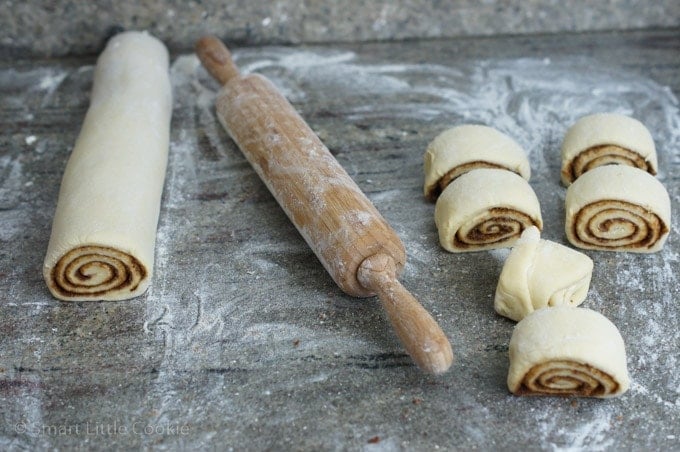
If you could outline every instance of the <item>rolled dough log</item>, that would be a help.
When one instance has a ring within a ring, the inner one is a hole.
[[[449,184],[437,201],[435,209],[435,222],[438,228],[441,247],[451,252],[477,251],[511,246],[519,237],[523,230],[532,225],[542,228],[542,219],[538,200],[533,190],[527,181],[515,173],[502,169],[475,169],[462,175]]]
[[[94,73],[94,84],[89,108],[63,177],[43,269],[44,277],[52,294],[61,300],[121,300],[138,296],[146,290],[152,277],[156,231],[168,154],[170,121],[172,110],[171,88],[168,71],[168,53],[163,43],[146,33],[126,32],[112,38],[99,58]]]
[[[540,309],[526,317],[515,326],[509,345],[510,366],[507,381],[510,391],[517,395],[538,395],[577,396],[606,398],[620,395],[628,389],[629,383],[624,342],[616,326],[604,316],[592,310],[565,306],[557,306]]]
[[[653,175],[657,174],[657,157],[654,142],[649,131],[642,123],[635,119],[624,115],[609,113],[602,113],[582,117],[566,132],[561,151],[562,159],[561,180],[567,186],[588,170],[607,164],[621,164],[636,167],[646,171]]]
[[[540,231],[532,225],[524,231],[506,260],[501,272],[495,295],[494,305],[496,312],[513,320],[519,321],[536,310],[548,306],[558,306],[563,305],[575,307],[582,303],[587,294],[593,270],[593,261],[585,254],[551,241],[540,239]]]
[[[641,169],[620,165],[608,165],[593,169],[582,175],[568,188],[566,198],[566,221],[565,230],[568,240],[575,246],[586,249],[648,253],[659,251],[663,246],[669,234],[671,222],[670,198],[664,186],[654,177]]]
[[[446,130],[437,136],[429,145],[424,156],[424,168],[425,174],[424,193],[427,198],[434,202],[448,184],[461,175],[473,169],[486,168],[494,168],[505,169],[518,174],[528,181],[530,176],[530,165],[525,152],[512,138],[491,127],[480,125],[463,125]]]

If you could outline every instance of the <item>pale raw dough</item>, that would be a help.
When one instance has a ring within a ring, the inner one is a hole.
[[[668,193],[660,181],[645,171],[624,165],[608,165],[593,169],[582,175],[568,188],[566,198],[566,221],[565,230],[568,240],[575,246],[586,249],[649,253],[659,251],[663,246],[669,234],[671,222],[671,207]]]
[[[507,381],[510,391],[517,395],[538,395],[577,396],[607,398],[620,395],[628,389],[629,383],[624,342],[616,326],[604,316],[592,310],[565,306],[542,308],[526,317],[516,325],[509,344],[510,366]]]
[[[602,113],[582,117],[566,133],[561,150],[562,160],[561,179],[566,186],[570,184],[588,170],[607,164],[622,164],[637,167],[646,171],[653,175],[657,174],[657,157],[653,139],[649,131],[642,123],[635,119],[624,115],[609,113]]]
[[[585,254],[551,241],[540,239],[540,232],[534,225],[524,231],[504,263],[496,290],[494,304],[496,312],[515,321],[519,321],[536,310],[548,306],[568,305],[573,307],[582,303],[587,294],[593,270],[593,261]]]
[[[44,277],[52,294],[61,300],[122,300],[142,294],[147,288],[152,277],[155,239],[168,154],[170,121],[172,110],[171,88],[168,71],[168,53],[163,43],[146,33],[126,32],[112,38],[99,58],[94,73],[94,83],[89,110],[64,173],[43,270]]]
[[[447,130],[438,135],[429,145],[424,156],[424,169],[425,173],[424,194],[429,200],[435,200],[446,186],[456,178],[468,171],[478,168],[495,168],[506,169],[518,174],[528,181],[530,176],[530,166],[525,151],[510,137],[491,127],[480,125],[462,125]]]
[[[511,246],[519,237],[523,230],[532,225],[542,228],[542,219],[538,200],[533,190],[527,181],[515,173],[500,169],[475,169],[464,174],[453,181],[443,192],[437,201],[435,209],[435,222],[438,229],[441,246],[450,252],[477,251]]]

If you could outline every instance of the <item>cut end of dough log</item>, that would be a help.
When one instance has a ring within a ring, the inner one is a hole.
[[[149,271],[139,260],[132,255],[110,247],[93,245],[84,245],[70,250],[59,259],[54,266],[45,268],[45,278],[49,289],[55,298],[62,300],[69,301],[122,300],[135,297],[142,294],[147,288],[149,284]]]
[[[543,395],[566,396],[595,397],[603,397],[615,395],[620,391],[620,384],[609,375],[590,365],[575,361],[563,360],[557,360],[538,364],[529,370],[519,386],[512,392],[516,395]]]
[[[542,219],[538,200],[532,188],[526,180],[514,173],[505,170],[493,169],[475,169],[459,177],[448,186],[437,201],[435,209],[435,220],[439,233],[440,244],[446,250],[452,252],[480,251],[511,246],[517,241],[524,230],[533,225],[542,230]]]
[[[540,225],[540,222],[524,212],[508,207],[493,207],[482,213],[471,222],[459,229],[453,237],[452,247],[458,251],[476,251],[509,246],[516,241],[527,227]]]
[[[618,165],[600,167],[592,170],[580,177],[567,189],[566,204],[566,220],[565,231],[568,239],[574,246],[585,249],[647,253],[659,251],[663,246],[669,234],[671,221],[670,198],[664,186],[655,178],[646,172],[635,168]]]
[[[526,317],[516,325],[509,345],[510,365],[507,382],[509,390],[517,395],[573,396],[607,398],[621,395],[628,389],[629,383],[624,342],[616,326],[601,314],[588,309],[559,306],[540,309]]]
[[[486,168],[509,170],[528,180],[530,176],[530,165],[525,152],[513,139],[494,128],[482,125],[460,125],[446,130],[438,135],[429,145],[424,156],[424,169],[425,173],[424,194],[428,200],[435,201],[446,187],[458,177],[472,170]]]
[[[638,120],[619,114],[602,113],[582,117],[566,133],[561,152],[562,158],[561,178],[564,185],[569,185],[586,172],[602,165],[620,164],[638,168],[655,176],[657,172],[657,159],[655,147],[652,136],[646,127]]]

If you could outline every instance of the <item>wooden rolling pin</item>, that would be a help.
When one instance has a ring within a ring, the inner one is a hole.
[[[216,99],[217,114],[220,121],[340,288],[351,296],[365,297],[377,294],[391,321],[397,335],[414,361],[424,370],[436,374],[444,373],[451,365],[453,357],[449,342],[437,323],[410,293],[396,280],[406,260],[404,247],[396,234],[307,124],[269,80],[258,74],[241,75],[225,45],[216,37],[204,37],[196,43],[196,52],[208,72],[224,86]]]

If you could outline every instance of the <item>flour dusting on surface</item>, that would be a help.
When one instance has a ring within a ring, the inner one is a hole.
[[[528,152],[532,168],[532,184],[536,189],[550,184],[556,196],[546,198],[546,193],[537,193],[545,209],[564,202],[563,188],[559,184],[559,146],[566,130],[580,117],[597,112],[615,112],[639,118],[653,133],[660,157],[659,178],[662,182],[671,180],[668,171],[680,144],[680,118],[677,99],[669,89],[643,77],[604,67],[585,57],[543,59],[479,60],[462,67],[453,68],[434,64],[363,64],[359,55],[343,52],[301,52],[294,49],[248,49],[236,53],[246,72],[256,71],[270,77],[293,102],[301,102],[313,93],[329,90],[358,100],[336,112],[351,123],[389,118],[394,121],[412,121],[414,125],[445,119],[449,124],[476,123],[492,126],[510,135]],[[667,351],[679,343],[677,299],[668,288],[677,286],[678,259],[669,245],[662,252],[646,261],[639,256],[620,253],[615,257],[615,281],[592,280],[590,297],[583,306],[599,309],[615,320],[626,340],[625,316],[633,315],[636,322],[644,324],[644,333],[639,343],[627,341],[631,377],[634,383],[628,398],[642,397],[670,412],[677,412],[680,395],[677,355]],[[570,427],[555,425],[539,434],[548,444],[552,438],[553,450],[606,450],[613,445],[608,433],[615,423],[614,406],[603,405],[592,410]],[[422,224],[394,224],[409,251],[412,264],[407,265],[407,276],[422,277],[426,269],[438,270],[435,235],[422,233]],[[414,191],[386,190],[370,195],[378,207],[391,206],[393,210],[413,202]],[[649,394],[641,382],[648,375],[664,375],[666,394]],[[619,311],[604,303],[613,286],[621,296]],[[495,250],[490,252],[499,270],[509,250]],[[560,230],[548,224],[546,238],[563,240]],[[652,307],[644,293],[664,293]],[[671,226],[674,235],[680,231],[676,215]],[[677,189],[670,194],[677,200]]]
[[[331,286],[296,287],[301,275],[321,268],[301,238],[272,228],[272,214],[281,228],[280,212],[216,120],[213,104],[219,88],[206,74],[193,54],[176,57],[171,69],[176,121],[183,126],[173,133],[156,249],[156,275],[145,304],[144,332],[163,340],[164,353],[150,395],[156,402],[157,421],[167,420],[168,414],[186,409],[176,396],[186,383],[178,371],[200,368],[237,375],[242,369],[266,369],[271,362],[317,359],[314,354],[342,357],[371,352],[395,339],[390,337],[378,345],[360,332],[339,328],[327,315],[339,311],[318,300],[350,304]],[[393,131],[385,124],[381,138],[406,137],[403,124],[415,130],[433,124],[479,123],[493,126],[511,136],[528,151],[532,167],[532,180],[544,210],[555,213],[555,203],[565,202],[559,182],[559,144],[567,128],[580,116],[604,110],[636,116],[653,130],[660,158],[660,181],[666,181],[674,149],[680,148],[680,121],[678,102],[669,89],[641,77],[599,67],[587,58],[491,60],[477,60],[456,68],[435,64],[402,64],[365,62],[361,55],[348,51],[266,48],[237,50],[233,56],[243,72],[262,72],[295,104],[332,91],[335,98],[349,98],[353,101],[326,107],[346,124],[395,123]],[[627,320],[645,328],[638,342],[627,342],[632,384],[622,403],[643,402],[672,417],[680,408],[679,356],[667,352],[670,344],[679,342],[677,295],[665,288],[677,286],[678,255],[669,246],[650,259],[621,254],[605,262],[616,267],[614,281],[599,281],[594,277],[587,306],[601,311],[614,320],[626,339]],[[443,275],[475,281],[477,270],[473,265],[442,266],[448,257],[440,252],[430,208],[422,199],[420,178],[404,185],[380,187],[368,195],[403,239],[410,256],[404,277],[414,279]],[[523,401],[528,406],[527,423],[536,423],[537,443],[553,450],[605,450],[615,446],[609,436],[617,424],[617,404],[585,404],[578,415],[551,413],[558,402],[546,399],[545,404]],[[221,211],[206,233],[191,218],[203,214],[192,201],[197,198],[220,204]],[[461,428],[470,437],[485,439],[487,417],[495,415],[495,408],[484,411],[475,403],[476,423]],[[372,188],[381,174],[362,175],[362,163],[349,153],[338,157]],[[446,313],[452,296],[447,287],[433,287],[429,303]],[[207,388],[228,407],[238,407],[239,389]],[[307,385],[329,384],[341,369],[329,368],[304,380]],[[500,270],[509,250],[490,250],[490,271]],[[289,311],[318,315],[310,321],[326,322],[328,329],[312,328]],[[349,212],[348,220],[364,227],[372,220],[365,211]],[[194,262],[176,261],[185,249],[195,249],[205,257]],[[623,297],[621,309],[606,305],[613,286]],[[269,391],[292,391],[299,382],[279,381]],[[43,74],[46,91],[60,83],[58,74]],[[178,265],[184,270],[183,280],[162,278]],[[663,380],[657,391],[644,381],[652,374]],[[386,438],[372,449],[390,450],[396,443]],[[546,235],[561,238],[557,223],[547,225]],[[201,423],[202,407],[192,406],[193,421]],[[477,334],[475,325],[465,325],[459,334]],[[416,208],[425,214],[414,218],[403,211]],[[674,217],[670,241],[680,230]],[[462,262],[475,262],[478,257],[456,256]],[[661,294],[651,306],[646,293]],[[271,299],[277,293],[288,293],[289,299]],[[551,184],[553,196],[539,190]],[[17,173],[4,181],[20,180]],[[419,156],[425,149],[409,149]],[[319,150],[307,146],[310,156]],[[605,264],[598,254],[596,266]]]
[[[493,293],[508,249],[450,255],[440,248],[433,218],[434,205],[423,198],[422,155],[428,142],[444,129],[465,123],[487,124],[503,131],[527,150],[544,221],[543,238],[567,244],[564,235],[564,189],[559,180],[559,148],[567,128],[583,115],[607,111],[632,115],[652,131],[659,158],[659,179],[669,191],[675,215],[679,210],[680,117],[678,100],[672,92],[639,72],[678,82],[656,52],[670,52],[655,36],[632,47],[638,51],[654,47],[650,58],[640,54],[613,67],[607,53],[618,37],[605,37],[610,44],[582,50],[603,59],[581,57],[571,44],[512,44],[508,50],[482,45],[484,54],[541,54],[544,48],[557,52],[550,58],[476,58],[472,51],[456,52],[459,42],[428,42],[326,47],[256,47],[237,49],[233,57],[243,73],[263,73],[293,104],[403,240],[409,258],[400,279],[440,323],[452,342],[456,362],[448,374],[433,379],[414,369],[376,300],[351,298],[340,291],[218,121],[213,107],[220,88],[191,54],[173,57],[171,72],[174,104],[169,159],[158,227],[152,286],[144,296],[119,303],[61,303],[51,298],[40,273],[61,175],[89,102],[93,73],[92,60],[9,60],[0,71],[1,95],[6,126],[0,160],[0,281],[4,287],[5,351],[0,358],[0,392],[8,434],[0,436],[0,449],[68,448],[104,440],[121,447],[198,449],[215,443],[266,449],[287,437],[308,441],[298,447],[380,450],[533,448],[552,451],[649,449],[674,450],[680,438],[680,308],[680,223],[674,214],[670,237],[662,251],[651,255],[586,251],[595,263],[590,292],[583,305],[604,314],[622,331],[632,386],[621,398],[605,400],[511,396],[507,389],[507,342],[515,324],[493,312]],[[190,434],[54,436],[48,432],[10,432],[21,421],[31,428],[86,422],[131,426],[137,420],[152,426],[190,427]],[[371,209],[358,208],[345,219],[359,229],[371,224]],[[316,212],[325,209],[324,192],[307,178]],[[320,147],[310,139],[297,142],[312,159],[320,156]],[[286,136],[273,129],[268,136],[274,146]],[[340,177],[327,183],[346,186]],[[281,172],[305,171],[281,166]]]

